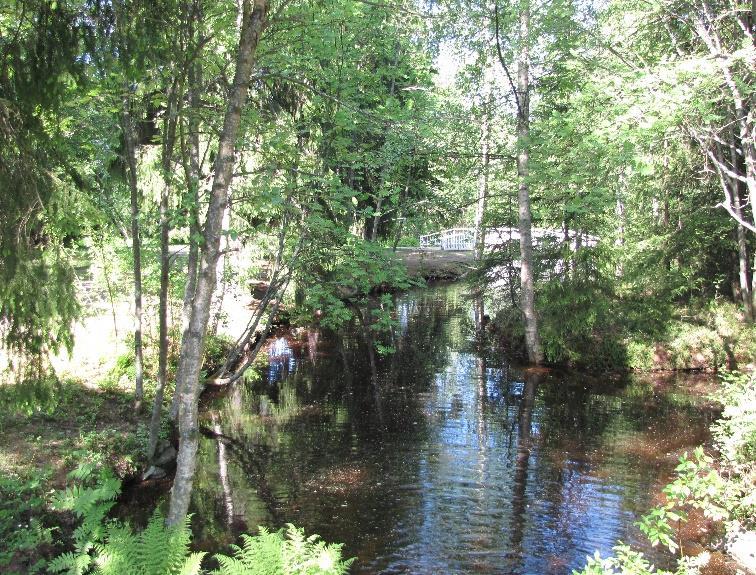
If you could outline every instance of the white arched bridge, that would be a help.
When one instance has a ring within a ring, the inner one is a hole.
[[[474,249],[475,239],[475,228],[462,227],[448,229],[433,233],[420,236],[420,248],[439,248],[443,250],[469,251]],[[519,228],[513,227],[499,227],[485,229],[485,246],[489,248],[503,245],[508,242],[515,241],[519,242],[520,236]],[[545,241],[558,242],[564,242],[564,231],[559,229],[541,228],[533,227],[531,231],[533,242],[537,244]],[[575,250],[581,247],[590,247],[596,245],[598,237],[572,232],[568,234],[569,243]]]

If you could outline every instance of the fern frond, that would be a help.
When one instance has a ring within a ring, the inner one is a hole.
[[[82,461],[75,469],[68,473],[68,478],[83,482],[91,478],[100,465],[99,462],[93,461]]]
[[[138,540],[139,558],[140,564],[144,566],[144,575],[173,575],[182,569],[189,551],[189,547],[191,540],[190,517],[186,518],[182,524],[171,527],[166,527],[162,516],[157,510],[153,515],[144,531],[139,536]]]
[[[201,563],[207,553],[201,552],[197,553],[192,553],[189,557],[185,559],[184,563],[176,575],[201,575]]]
[[[96,551],[97,575],[116,575],[128,573],[135,575],[139,575],[140,571],[134,567],[138,560],[136,537],[128,526],[115,523],[108,526],[105,542],[97,546]]]
[[[91,564],[92,560],[88,554],[80,554],[72,552],[67,552],[57,557],[48,563],[48,570],[57,573],[64,573],[67,575],[83,575],[87,570]]]
[[[286,529],[272,533],[261,527],[257,536],[242,535],[242,546],[232,546],[233,557],[220,554],[214,556],[221,568],[212,575],[344,575],[354,560],[343,561],[341,557],[342,545],[328,545],[316,535],[305,536],[304,530],[289,524]]]
[[[232,575],[245,572],[245,567],[243,563],[235,558],[220,554],[213,556],[219,564],[220,569],[214,571],[212,575]]]
[[[110,476],[108,477],[104,477],[97,487],[93,489],[98,501],[114,501],[121,491],[121,481],[114,477]]]

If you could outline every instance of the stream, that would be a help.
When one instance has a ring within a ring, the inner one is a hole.
[[[445,573],[566,574],[583,565],[587,554],[609,554],[616,541],[643,542],[634,521],[653,504],[681,452],[706,440],[708,426],[715,415],[698,396],[685,391],[702,376],[669,377],[664,381],[640,378],[594,377],[564,371],[521,369],[476,341],[472,307],[461,285],[416,290],[396,297],[395,353],[383,357],[369,352],[370,336],[358,329],[337,335],[317,331],[277,334],[268,350],[269,365],[254,378],[204,402],[203,427],[192,505],[196,543],[210,550],[234,541],[240,530],[254,531],[259,524],[275,529],[291,522],[332,542],[344,542],[344,557],[357,557],[352,574]],[[666,558],[656,550],[647,549],[662,565]]]

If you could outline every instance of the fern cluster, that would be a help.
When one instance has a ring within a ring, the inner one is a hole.
[[[53,502],[54,509],[71,512],[82,522],[73,532],[74,550],[63,554],[51,561],[48,568],[52,572],[70,575],[83,575],[90,572],[92,561],[91,551],[103,541],[107,528],[106,517],[121,490],[121,483],[108,468],[102,468],[97,461],[84,461],[68,477],[78,482],[57,494]]]
[[[120,482],[106,469],[102,469],[95,461],[81,464],[69,477],[79,482],[55,497],[55,508],[72,512],[82,521],[74,533],[74,550],[60,555],[49,564],[50,571],[67,575],[203,575],[208,573],[201,568],[205,553],[192,553],[190,549],[191,541],[190,518],[180,525],[167,527],[160,512],[155,511],[144,531],[135,532],[127,525],[106,517],[120,491]],[[316,535],[306,536],[303,530],[290,525],[273,533],[261,527],[257,536],[242,535],[242,546],[232,546],[233,555],[214,554],[219,568],[208,575],[344,575],[354,559],[345,560],[341,559],[342,545],[326,544]]]
[[[258,536],[242,535],[243,546],[232,546],[234,553],[233,557],[220,554],[214,556],[221,567],[211,575],[341,575],[346,573],[354,559],[341,560],[342,544],[327,544],[320,539],[318,535],[305,536],[304,530],[288,524],[285,530],[271,532],[260,526]]]
[[[115,523],[108,526],[104,542],[95,546],[95,575],[199,575],[201,571],[201,563],[205,553],[190,553],[189,547],[191,540],[188,517],[183,525],[172,527],[166,527],[162,516],[156,512],[144,530],[135,534],[129,526]]]

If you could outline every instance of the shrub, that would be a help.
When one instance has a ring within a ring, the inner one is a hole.
[[[539,294],[538,303],[542,318],[541,329],[541,339],[546,358],[549,363],[572,365],[597,370],[627,367],[627,357],[624,341],[624,336],[627,326],[620,312],[611,286],[582,280],[554,280],[546,283]]]
[[[725,373],[721,376],[723,383],[722,389],[718,393],[718,399],[724,403],[724,408],[721,419],[713,428],[713,433],[722,456],[729,464],[743,474],[751,474],[756,461],[756,374]]]
[[[353,560],[341,560],[341,545],[327,544],[320,540],[318,535],[305,536],[304,531],[288,524],[286,528],[276,532],[270,532],[261,527],[257,536],[242,535],[243,546],[232,546],[234,552],[233,556],[215,555],[220,567],[213,575],[339,575],[346,573]]]
[[[236,343],[226,336],[216,335],[208,335],[205,342],[205,349],[203,365],[202,369],[206,374],[211,375],[224,365],[228,355]]]
[[[60,403],[63,392],[63,384],[54,373],[51,371],[41,376],[25,377],[15,382],[4,382],[3,378],[11,376],[14,372],[8,372],[0,375],[0,408],[6,413],[30,416],[37,414],[52,414]]]

